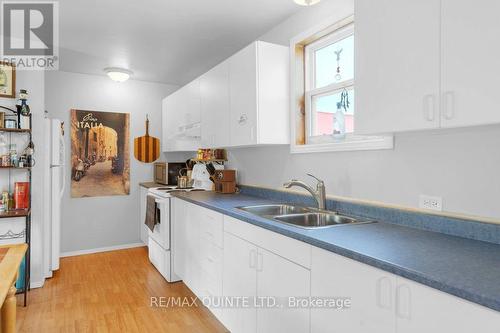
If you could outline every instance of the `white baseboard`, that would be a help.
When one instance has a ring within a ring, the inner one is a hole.
[[[30,284],[30,288],[34,289],[35,288],[39,288],[43,287],[45,280],[41,281],[31,281]]]
[[[143,242],[138,242],[136,243],[132,243],[113,246],[82,250],[65,252],[61,253],[60,257],[68,257],[95,253],[112,251],[133,248],[146,246]]]

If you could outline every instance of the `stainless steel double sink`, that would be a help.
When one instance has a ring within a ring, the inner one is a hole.
[[[278,222],[307,229],[312,229],[332,227],[342,225],[369,223],[373,223],[375,221],[338,214],[334,212],[296,205],[286,204],[269,204],[265,205],[260,205],[237,207],[239,209],[261,217],[272,219]]]

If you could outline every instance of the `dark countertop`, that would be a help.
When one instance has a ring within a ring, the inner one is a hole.
[[[160,187],[164,186],[164,185],[153,182],[140,182],[139,185],[140,186],[147,188],[147,189],[156,187]]]
[[[281,234],[313,245],[409,279],[490,308],[500,312],[500,245],[427,231],[404,226],[380,222],[367,224],[342,226],[323,229],[309,230],[283,224],[242,211],[234,208],[240,206],[271,203],[271,200],[239,194],[228,195],[211,192],[174,193],[176,197]]]

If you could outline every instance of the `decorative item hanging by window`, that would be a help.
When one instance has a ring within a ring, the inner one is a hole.
[[[340,57],[343,50],[343,48],[333,52],[336,54],[337,66],[335,77],[336,80],[339,81],[342,79],[342,75],[340,73]]]
[[[342,108],[343,108],[346,113],[347,111],[347,110],[350,106],[349,95],[347,89],[344,88],[341,94],[341,98],[339,102],[341,107]]]

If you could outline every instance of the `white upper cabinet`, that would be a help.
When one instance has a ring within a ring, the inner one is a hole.
[[[225,147],[229,146],[230,142],[229,125],[230,121],[229,98],[229,62],[225,61],[212,69],[200,77],[201,113],[201,132],[202,146],[207,147]]]
[[[162,140],[163,138],[162,149],[165,152],[178,151],[193,151],[200,147],[200,129],[201,113],[200,90],[200,80],[197,79],[186,85],[164,99],[162,105]]]
[[[201,147],[221,147],[267,145],[289,143],[289,60],[288,47],[257,41],[247,47],[166,98],[163,104],[163,151],[194,151]]]
[[[176,136],[178,125],[180,122],[179,116],[181,112],[173,112],[173,110],[179,110],[179,92],[177,91],[163,100],[162,103],[162,151],[171,151],[175,149],[176,143]]]
[[[289,74],[288,47],[257,41],[240,51],[229,59],[230,125],[230,146],[247,146],[263,144],[289,144]]]
[[[434,128],[439,127],[439,117],[438,113],[440,49],[439,36],[440,12],[440,1],[432,0],[355,0],[355,78],[356,90],[355,95],[356,109],[355,132],[361,134],[383,133]]]
[[[190,131],[188,130],[195,128],[199,128],[201,117],[201,112],[200,89],[200,79],[195,79],[187,85],[181,89],[185,91],[186,96],[185,97],[186,103],[184,104],[186,108],[183,115],[183,120],[181,125],[187,127],[180,130]],[[193,132],[199,136],[199,129],[197,133],[195,129]],[[194,126],[197,125],[198,127]]]
[[[497,83],[500,72],[498,37],[500,33],[500,22],[497,17],[500,10],[500,2],[493,0],[468,1],[462,0],[377,0],[355,0],[355,53],[356,107],[357,113],[355,131],[361,134],[374,134],[437,128],[460,127],[500,123],[500,114],[497,110]]]
[[[253,43],[229,59],[230,87],[230,131],[231,145],[235,146],[250,145],[255,145],[257,141],[256,137],[257,115],[257,63],[256,56],[257,44]]]
[[[499,42],[500,30],[500,22],[498,16],[500,12],[500,2],[496,0],[477,0],[473,1],[457,0],[442,0],[442,92],[442,127],[458,127],[496,123],[500,123],[500,112],[498,104],[498,82],[500,75],[500,46]]]

